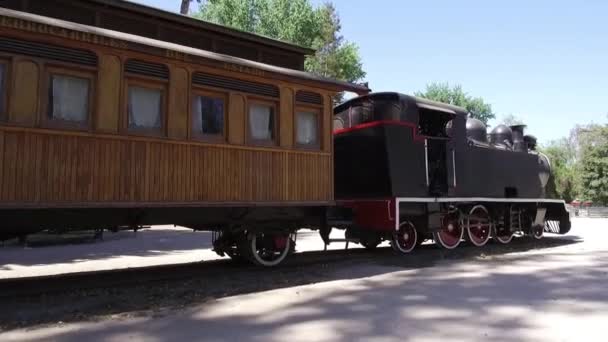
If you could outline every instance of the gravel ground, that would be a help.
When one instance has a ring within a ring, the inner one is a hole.
[[[608,293],[605,289],[608,273],[608,221],[599,219],[576,219],[571,233],[567,236],[549,237],[540,242],[520,239],[508,247],[494,245],[479,249],[467,246],[448,253],[428,244],[412,255],[399,256],[384,248],[372,253],[361,250],[328,252],[328,262],[306,263],[315,252],[301,253],[284,266],[274,269],[243,269],[226,262],[226,271],[210,279],[194,279],[109,290],[89,291],[5,300],[0,309],[0,323],[6,332],[0,334],[0,340],[119,341],[127,340],[166,341],[188,340],[221,341],[247,340],[258,341],[340,341],[362,340],[383,341],[411,340],[416,341],[444,340],[553,341],[605,341],[602,323],[608,322]]]

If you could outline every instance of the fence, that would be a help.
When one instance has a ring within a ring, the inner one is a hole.
[[[572,217],[578,217],[599,218],[608,218],[608,207],[596,207],[576,208],[568,205],[568,209]]]

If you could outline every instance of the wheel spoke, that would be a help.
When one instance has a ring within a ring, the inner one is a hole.
[[[464,230],[460,221],[458,218],[458,214],[452,214],[444,216],[442,220],[442,225],[440,230],[433,233],[434,239],[437,244],[442,247],[448,249],[454,249],[459,245],[462,238]]]
[[[255,264],[268,267],[277,265],[285,259],[290,250],[292,241],[290,236],[287,234],[276,234],[252,233],[247,235],[246,241],[245,252],[247,258]]]
[[[416,247],[418,239],[418,234],[414,225],[410,221],[406,221],[401,223],[398,230],[394,232],[393,237],[391,241],[391,245],[393,248],[395,250],[402,253],[409,253]]]
[[[478,205],[472,208],[467,218],[467,222],[466,227],[468,240],[473,244],[479,247],[485,245],[491,237],[491,227],[489,214],[486,208],[482,205]]]

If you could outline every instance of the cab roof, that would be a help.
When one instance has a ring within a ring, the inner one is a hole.
[[[335,113],[341,112],[344,109],[358,102],[368,100],[372,100],[375,98],[392,98],[397,101],[401,102],[407,106],[415,106],[419,108],[424,108],[436,111],[439,111],[452,114],[466,117],[469,114],[465,108],[457,106],[410,95],[408,95],[396,92],[376,92],[365,95],[356,97],[349,100],[336,107]]]

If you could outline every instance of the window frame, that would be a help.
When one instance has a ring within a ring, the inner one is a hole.
[[[222,92],[209,90],[194,86],[192,87],[189,112],[190,114],[188,119],[190,139],[205,142],[216,142],[218,143],[227,141],[227,129],[228,125],[227,121],[228,109],[228,105],[229,94]],[[194,100],[198,98],[199,96],[222,99],[224,103],[223,110],[223,126],[221,134],[205,134],[194,130],[193,121],[194,123],[194,109],[193,111],[194,104]]]
[[[323,106],[314,105],[308,104],[304,105],[299,103],[295,105],[294,116],[294,146],[300,149],[313,150],[320,150],[322,146],[323,134],[322,128],[323,128],[322,120],[323,110]],[[298,114],[301,112],[312,112],[316,114],[317,120],[317,142],[313,144],[304,144],[298,143]]]
[[[3,92],[0,92],[0,103],[2,104],[0,107],[0,122],[4,122],[8,120],[9,97],[11,74],[11,65],[10,60],[4,58],[0,54],[0,64],[4,69],[4,76],[3,74],[2,84],[0,84],[0,89],[3,89]]]
[[[123,129],[128,135],[141,136],[162,137],[166,137],[167,124],[168,86],[168,81],[127,73],[124,74],[124,88],[123,95],[124,99],[123,108]],[[142,88],[161,91],[161,106],[160,110],[161,120],[160,118],[161,126],[159,129],[154,128],[133,128],[129,127],[129,91],[132,86]]]
[[[95,106],[95,99],[97,74],[97,70],[93,68],[71,67],[44,62],[44,77],[41,83],[42,88],[41,99],[43,104],[41,110],[41,126],[47,128],[53,128],[77,130],[91,130],[93,114]],[[59,119],[49,118],[50,102],[52,79],[53,75],[81,78],[89,80],[88,99],[88,107],[86,120],[80,123]]]
[[[246,106],[247,111],[246,114],[246,140],[249,145],[269,147],[275,147],[279,145],[279,135],[278,137],[279,129],[279,114],[277,109],[279,109],[278,100],[271,100],[263,98],[248,96]],[[252,105],[256,105],[254,104],[268,106],[272,108],[273,114],[273,124],[272,139],[256,139],[251,136],[250,117],[250,113]]]

